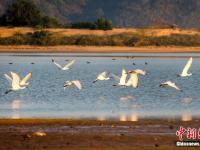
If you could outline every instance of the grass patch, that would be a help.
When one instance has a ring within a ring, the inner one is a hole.
[[[18,32],[11,36],[7,37],[0,37],[0,45],[24,45],[43,46],[47,46],[68,45],[89,46],[126,46],[130,47],[151,46],[190,46],[194,47],[196,46],[200,46],[200,34],[174,34],[162,36],[145,36],[145,34],[129,33],[124,33],[109,35],[93,35],[95,34],[89,35],[83,35],[79,34],[73,35],[68,35],[57,32],[52,32],[45,30],[38,30],[40,31],[35,31],[26,33],[24,34],[18,33]]]

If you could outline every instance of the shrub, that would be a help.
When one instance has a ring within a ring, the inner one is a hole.
[[[94,46],[200,46],[200,35],[183,35],[173,34],[169,36],[153,37],[146,37],[135,34],[126,34],[128,33],[113,35],[106,35],[102,36],[92,35],[80,35],[66,36],[53,34],[47,31],[41,30],[43,31],[37,31],[33,33],[21,34],[17,33],[11,37],[0,37],[0,44],[3,45],[37,45],[41,46],[60,45],[73,45]]]
[[[107,19],[99,18],[101,19],[97,19],[97,21],[93,22],[83,22],[73,23],[69,26],[67,26],[73,28],[78,29],[89,29],[94,30],[92,29],[107,30],[112,30],[112,22],[109,20],[105,20]]]

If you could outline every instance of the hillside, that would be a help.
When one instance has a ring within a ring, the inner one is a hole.
[[[67,22],[88,21],[92,21],[100,17],[108,18],[112,20],[115,26],[126,26],[142,27],[154,25],[172,24],[176,24],[181,27],[194,28],[199,28],[200,20],[199,16],[200,10],[200,0],[139,0],[57,0],[53,1],[45,0],[33,0],[35,4],[39,7],[43,14],[58,18],[62,22],[66,23]],[[0,13],[4,12],[7,5],[11,4],[14,0],[0,0]]]

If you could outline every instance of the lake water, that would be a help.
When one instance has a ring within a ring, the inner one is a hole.
[[[137,121],[138,118],[163,117],[181,117],[186,118],[191,116],[196,117],[200,117],[200,54],[133,54],[129,53],[127,54],[104,54],[103,56],[99,54],[36,54],[28,54],[24,55],[20,54],[0,54],[0,118],[73,118],[77,119],[82,118],[96,118],[100,120],[111,118],[118,118],[123,121],[128,120]],[[91,83],[96,77],[97,74],[104,71],[108,71],[115,74],[120,75],[122,68],[131,69],[142,69],[148,72],[146,76],[140,76],[140,86],[137,90],[129,87],[112,87],[117,82],[113,79],[106,81],[100,81],[94,84]],[[33,73],[29,88],[24,90],[9,93],[7,96],[3,94],[9,87],[8,81],[4,78],[4,74],[14,70],[22,76],[29,72]],[[194,60],[191,68],[192,76],[187,78],[178,78],[177,76],[182,70],[189,56],[193,56]],[[61,64],[65,64],[67,59],[76,59],[76,62],[69,71],[60,71],[51,61],[52,57]],[[71,87],[64,92],[63,85],[66,80],[80,80],[84,88],[80,91],[75,88]],[[159,84],[170,79],[177,84],[184,92],[180,92],[170,88],[159,89]],[[124,56],[136,56],[132,59],[128,59]],[[92,63],[89,64],[85,63],[88,61]],[[13,62],[12,66],[8,62]],[[133,66],[133,61],[137,65]],[[149,65],[144,65],[146,61]],[[32,61],[36,64],[31,64]],[[150,56],[157,56],[155,57],[148,57]],[[111,59],[116,58],[116,60]]]

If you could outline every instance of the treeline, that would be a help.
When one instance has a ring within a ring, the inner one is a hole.
[[[6,11],[0,18],[0,26],[18,26],[22,27],[25,26],[32,27],[51,28],[56,28],[65,27],[69,28],[86,29],[94,29],[107,30],[111,30],[112,28],[112,22],[106,19],[101,18],[94,22],[87,22],[73,23],[65,25],[59,22],[54,18],[42,15],[40,11],[36,6],[31,0],[17,0],[16,2],[9,6],[8,7]]]
[[[54,34],[47,31],[37,31],[33,33],[21,34],[16,34],[10,37],[0,37],[0,45],[29,45],[46,46],[67,45],[93,46],[127,46],[131,47],[148,46],[200,46],[200,35],[187,35],[173,34],[168,36],[154,37],[149,37],[143,36],[136,34],[127,34],[107,35],[102,36],[92,35],[83,35],[63,36]]]
[[[102,18],[98,18],[100,19],[96,19],[98,20],[94,22],[81,22],[69,24],[71,25],[69,26],[70,28],[81,29],[88,29],[95,30],[95,29],[102,30],[112,30],[112,22],[109,20]]]

